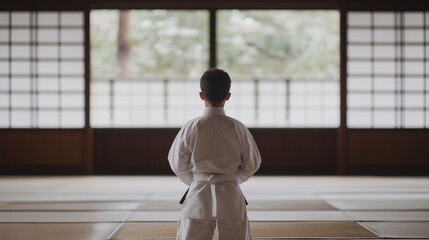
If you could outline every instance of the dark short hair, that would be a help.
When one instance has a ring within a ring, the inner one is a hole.
[[[212,104],[217,104],[222,102],[227,96],[230,90],[231,82],[230,76],[226,72],[221,69],[212,68],[203,73],[200,79],[200,87],[205,99]]]

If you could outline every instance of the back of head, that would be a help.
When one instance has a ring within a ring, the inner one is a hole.
[[[231,82],[230,76],[226,72],[221,69],[211,68],[202,75],[200,79],[200,87],[205,99],[212,104],[218,104],[222,102],[227,96],[230,90]]]

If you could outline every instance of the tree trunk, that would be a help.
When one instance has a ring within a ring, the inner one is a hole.
[[[130,48],[129,36],[129,10],[122,10],[120,11],[119,20],[119,24],[117,42],[117,54],[118,52],[117,58],[120,68],[120,78],[128,78],[129,76],[129,64],[128,64]]]

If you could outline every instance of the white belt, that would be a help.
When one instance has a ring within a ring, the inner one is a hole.
[[[237,174],[229,174],[231,175],[223,174],[217,174],[199,173],[193,173],[193,180],[196,181],[206,181],[211,184],[213,184],[219,182],[237,181]]]
[[[212,217],[216,217],[217,213],[217,200],[215,187],[215,183],[220,182],[238,181],[237,180],[237,175],[235,174],[228,175],[224,174],[217,174],[197,173],[193,173],[193,180],[196,181],[207,181],[210,185],[211,192],[212,198]]]

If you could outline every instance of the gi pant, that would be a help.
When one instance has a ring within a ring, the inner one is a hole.
[[[194,174],[194,180],[189,189],[183,205],[181,219],[179,220],[177,238],[179,240],[204,240],[212,239],[217,222],[220,240],[246,240],[251,239],[249,223],[246,210],[246,205],[244,197],[236,180],[231,182],[237,176],[217,176],[205,174]]]
[[[179,220],[178,225],[177,240],[212,240],[215,229],[217,223],[219,235],[219,240],[251,240],[249,222],[246,213],[244,219],[238,220],[225,220],[195,219],[185,218],[183,217]]]

